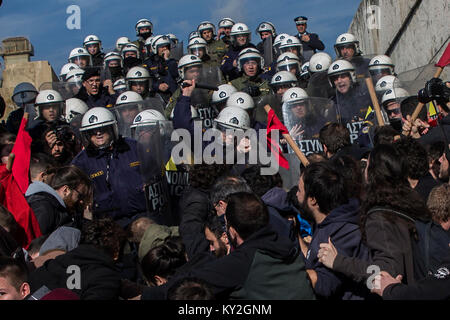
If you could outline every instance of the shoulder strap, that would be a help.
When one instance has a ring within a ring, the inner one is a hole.
[[[393,213],[401,217],[414,223],[416,222],[414,219],[403,213],[387,207],[374,207],[367,212],[367,215],[369,215],[374,212],[383,211],[385,211]]]

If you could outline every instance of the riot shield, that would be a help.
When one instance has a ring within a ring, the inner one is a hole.
[[[356,78],[359,79],[364,79],[371,76],[370,75],[368,68],[371,59],[377,55],[373,54],[368,54],[370,55],[366,55],[354,56],[350,61],[355,68]]]
[[[148,109],[153,109],[152,103],[148,100],[144,100],[143,102],[134,102],[117,105],[114,107],[112,109],[116,117],[118,123],[119,133],[121,135],[124,137],[131,137],[131,131],[130,127],[132,124],[135,117],[142,111]],[[155,109],[155,110],[161,112],[161,109]]]
[[[360,80],[350,85],[350,87],[338,87],[336,90],[336,94],[333,100],[335,104],[339,119],[342,124],[346,125],[350,132],[351,140],[352,144],[358,137],[359,132],[363,126],[364,122],[369,121],[373,122],[376,121],[374,108],[366,85],[364,80]]]
[[[44,84],[43,82],[39,88],[39,91],[46,90],[54,90],[58,92],[62,97],[65,100],[72,98],[78,93],[81,87],[81,83],[75,82],[45,82]]]
[[[263,123],[267,123],[267,114],[264,108],[265,105],[270,105],[274,111],[280,121],[283,121],[283,117],[281,99],[282,97],[275,94],[271,92],[270,94],[258,96],[253,98],[254,99],[255,107],[253,112],[250,116],[252,121],[254,120]]]
[[[140,170],[144,186],[147,208],[150,217],[155,220],[158,224],[169,225],[173,225],[173,220],[171,216],[170,204],[167,181],[165,177],[165,161],[164,138],[165,132],[162,124],[158,123],[148,124],[134,128],[133,136],[137,143],[137,151],[140,164]]]
[[[191,104],[198,112],[199,116],[203,123],[203,128],[211,128],[214,120],[218,114],[215,108],[211,105],[211,101],[212,91],[205,89],[195,88],[191,96]],[[222,75],[219,67],[207,66],[202,66],[199,77],[197,79],[197,83],[201,83],[216,86],[220,85],[222,82]]]
[[[169,58],[179,61],[182,56],[184,55],[184,45],[183,41],[181,41],[171,46]]]
[[[271,35],[269,37],[265,38],[263,42],[264,56],[264,68],[269,68],[272,64],[274,60],[273,41],[273,39]]]
[[[330,84],[328,77],[327,71],[323,72],[316,72],[312,74],[308,82],[306,90],[310,97],[317,97],[329,99],[336,93]]]
[[[338,122],[338,115],[335,104],[329,99],[311,97],[300,101],[286,102],[282,105],[284,123],[292,138],[297,144],[302,152],[307,156],[312,153],[323,152],[323,147],[319,141],[319,133],[321,128],[328,123],[333,122]],[[294,151],[288,145],[288,152],[293,153]]]

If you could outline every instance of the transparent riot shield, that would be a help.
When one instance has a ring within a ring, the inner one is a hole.
[[[216,109],[211,105],[211,101],[212,91],[207,89],[195,88],[191,96],[191,105],[195,108],[198,113],[199,118],[203,121],[203,128],[211,128],[213,124],[213,120],[217,117],[218,114]],[[204,66],[200,69],[200,73],[197,79],[197,83],[210,85],[213,86],[219,86],[223,82],[222,78],[222,74],[219,67],[214,67]]]
[[[349,85],[345,81],[339,82],[336,88],[336,94],[333,98],[339,118],[340,122],[349,128],[352,144],[358,137],[359,131],[361,130],[365,122],[369,121],[375,124],[376,120],[375,113],[371,98],[364,80],[361,80]]]
[[[39,91],[46,90],[54,90],[58,92],[62,97],[65,100],[72,98],[78,93],[82,85],[80,82],[45,82],[44,84],[43,82],[39,88]]]
[[[265,38],[263,42],[264,54],[264,68],[269,68],[272,64],[274,60],[273,41],[273,39],[271,35],[269,37]]]
[[[177,61],[184,55],[184,45],[183,41],[182,41],[175,44],[172,44],[170,51],[170,53],[169,58],[173,59]]]
[[[271,93],[252,98],[254,99],[255,106],[254,110],[250,116],[252,121],[257,121],[263,123],[267,123],[267,113],[264,108],[265,105],[270,105],[274,111],[280,121],[283,121],[282,105],[281,100],[282,96],[278,96],[277,94],[271,92]]]
[[[149,100],[145,100],[142,102],[136,102],[128,103],[117,105],[112,108],[117,120],[119,129],[119,134],[125,137],[131,137],[131,131],[130,127],[132,124],[135,117],[142,111],[148,109],[154,109],[160,112],[162,111],[159,107],[155,108],[155,104]]]
[[[354,56],[350,61],[355,68],[356,78],[359,79],[364,79],[371,76],[370,75],[368,68],[371,59],[377,55],[375,54],[369,54],[367,55]]]
[[[167,157],[165,147],[165,124],[158,122],[139,126],[133,128],[133,137],[137,142],[137,150],[141,174],[144,185],[147,208],[150,217],[160,224],[167,225],[173,225],[173,219],[171,215],[169,194],[167,180],[165,177],[165,160]]]
[[[309,97],[311,98],[290,102],[285,102],[282,107],[284,123],[294,141],[296,142],[300,149],[306,156],[312,153],[323,152],[323,147],[319,141],[319,133],[321,128],[328,123],[333,122],[338,122],[338,115],[335,104],[329,99]],[[293,153],[292,149],[288,146],[288,152]]]
[[[327,71],[322,72],[316,72],[312,74],[308,82],[306,90],[309,96],[312,97],[324,98],[329,99],[335,94],[335,90],[333,88],[330,84],[328,77]]]

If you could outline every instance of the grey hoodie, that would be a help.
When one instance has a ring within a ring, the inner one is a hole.
[[[49,237],[45,241],[42,245],[38,254],[42,255],[49,251],[57,249],[62,250],[68,252],[72,250],[78,246],[80,239],[81,231],[75,228],[65,226],[61,226],[51,233]]]
[[[66,206],[63,200],[55,190],[47,184],[43,182],[38,181],[34,181],[36,182],[31,183],[28,188],[25,194],[25,198],[26,197],[30,196],[39,192],[45,192],[50,194],[54,196],[63,207],[66,208]]]

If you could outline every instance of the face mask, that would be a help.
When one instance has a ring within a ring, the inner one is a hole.
[[[138,58],[132,57],[128,57],[124,59],[124,66],[127,68],[132,68],[132,67],[140,65],[140,60]]]
[[[112,77],[117,77],[122,75],[122,68],[119,66],[115,67],[109,67],[110,72]]]
[[[140,36],[145,40],[151,36],[153,34],[150,32],[146,32],[144,33],[140,33]]]

